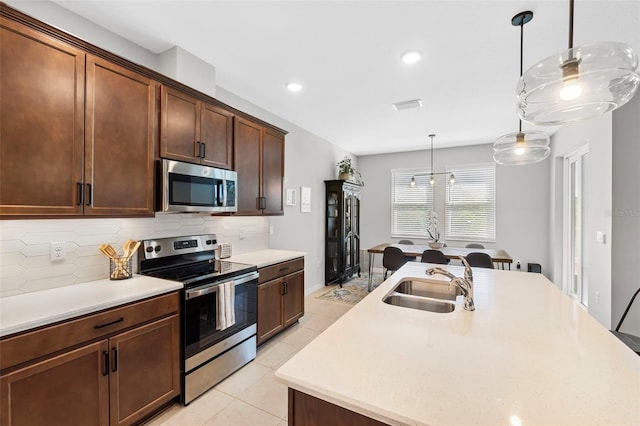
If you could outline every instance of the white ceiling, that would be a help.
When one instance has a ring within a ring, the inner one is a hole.
[[[55,0],[58,4],[156,53],[177,45],[215,66],[217,85],[357,155],[423,149],[428,147],[428,133],[435,133],[434,148],[493,142],[500,135],[516,131],[515,89],[519,73],[519,28],[511,25],[512,16],[524,10],[533,10],[534,18],[524,29],[524,68],[568,47],[569,0],[507,1],[237,1],[81,1]],[[627,43],[640,53],[640,0],[576,0],[575,11],[574,45],[603,41],[618,41]],[[412,66],[403,65],[399,55],[412,48],[423,51],[423,60]],[[423,108],[397,112],[390,106],[393,102],[422,98]],[[300,82],[304,87],[298,94],[287,91],[284,84],[292,81]],[[551,133],[557,128],[537,128]],[[523,129],[534,128],[524,123]]]

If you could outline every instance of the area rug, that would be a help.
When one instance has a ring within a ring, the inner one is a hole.
[[[368,291],[368,273],[362,273],[361,277],[355,276],[347,282],[343,283],[342,288],[338,285],[332,286],[332,288],[324,293],[315,298],[333,301],[355,304],[357,303],[370,293]],[[372,289],[378,286],[383,280],[382,274],[373,274],[372,279]]]

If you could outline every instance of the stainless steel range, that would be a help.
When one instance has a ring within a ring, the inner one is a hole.
[[[256,266],[217,260],[214,253],[218,245],[215,234],[143,240],[138,253],[140,274],[182,282],[184,286],[182,312],[182,402],[186,405],[210,388],[256,357],[257,286],[258,274]]]

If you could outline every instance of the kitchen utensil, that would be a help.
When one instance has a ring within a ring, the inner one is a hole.
[[[124,243],[123,248],[123,258],[128,259],[133,256],[140,244],[141,243],[135,240],[128,240]]]
[[[117,253],[113,247],[109,244],[101,244],[99,248],[100,251],[108,257],[111,258],[116,258],[118,257]]]

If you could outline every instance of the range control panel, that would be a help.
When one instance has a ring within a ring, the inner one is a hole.
[[[208,234],[206,235],[187,236],[166,238],[151,240],[144,240],[139,250],[143,253],[145,259],[150,259],[171,256],[179,254],[194,253],[218,249],[217,239],[215,234]]]

